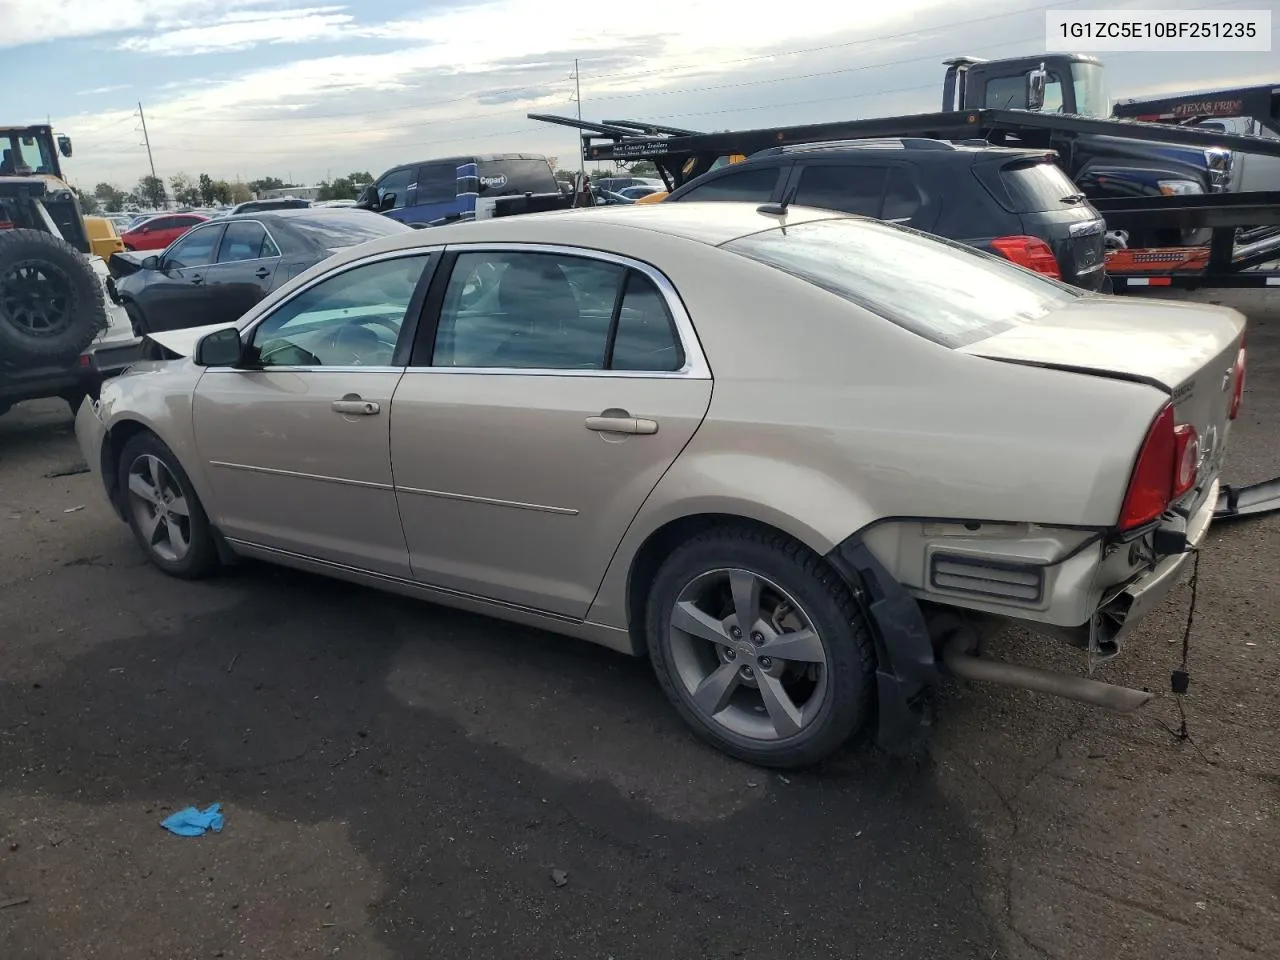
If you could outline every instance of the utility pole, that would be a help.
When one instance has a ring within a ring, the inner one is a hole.
[[[582,106],[580,86],[580,80],[579,61],[576,57],[573,78],[575,82],[575,99],[577,103],[577,120],[582,121]],[[584,153],[581,142],[579,142],[578,151],[580,162],[580,184],[585,181],[585,160]]]
[[[141,122],[144,139],[144,144],[147,150],[150,169],[153,180],[157,179],[156,174],[149,137],[146,126],[142,103],[139,100],[138,107],[138,111]]]

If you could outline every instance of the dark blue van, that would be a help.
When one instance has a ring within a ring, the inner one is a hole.
[[[427,226],[467,219],[483,219],[502,214],[498,208],[505,207],[511,213],[553,208],[563,205],[563,195],[546,156],[527,154],[494,154],[490,155],[439,158],[397,166],[386,172],[365,190],[357,204],[413,226]],[[503,197],[542,201],[532,204],[517,202],[498,203]]]

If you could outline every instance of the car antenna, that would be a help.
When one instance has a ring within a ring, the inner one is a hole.
[[[785,195],[779,203],[767,203],[762,205],[757,208],[757,212],[763,215],[785,218],[788,212],[789,205],[794,201],[795,187]],[[785,233],[785,221],[782,225],[783,232]]]

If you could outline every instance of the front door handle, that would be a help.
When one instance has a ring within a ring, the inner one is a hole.
[[[380,413],[380,405],[374,401],[367,401],[360,398],[350,396],[332,402],[331,406],[334,411],[346,415],[355,415],[372,416]]]
[[[260,279],[266,279],[270,275],[270,271],[265,268],[266,267],[261,267],[255,272],[255,276]]]
[[[190,282],[194,285],[200,285],[203,281],[203,277],[199,275],[195,275],[190,278]]]
[[[586,417],[585,426],[590,430],[600,432],[636,435],[652,435],[658,431],[658,424],[655,420],[631,417],[624,410],[616,413],[608,411],[605,415]]]

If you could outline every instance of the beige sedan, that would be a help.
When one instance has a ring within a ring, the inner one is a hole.
[[[1040,689],[1124,710],[1149,696],[1076,677],[1017,668],[975,656],[976,622],[1010,618],[1073,643],[1094,658],[1115,655],[1134,623],[1166,594],[1207,527],[1243,376],[1243,318],[1233,311],[1090,296],[971,249],[882,223],[818,211],[721,204],[637,205],[506,218],[400,234],[344,251],[283,286],[234,325],[152,334],[170,358],[135,366],[79,411],[77,435],[112,504],[155,566],[176,577],[199,578],[242,556],[278,562],[561,632],[651,660],[666,695],[698,734],[728,753],[759,764],[796,767],[825,757],[874,716],[885,744],[919,724],[921,701],[945,671]]]

